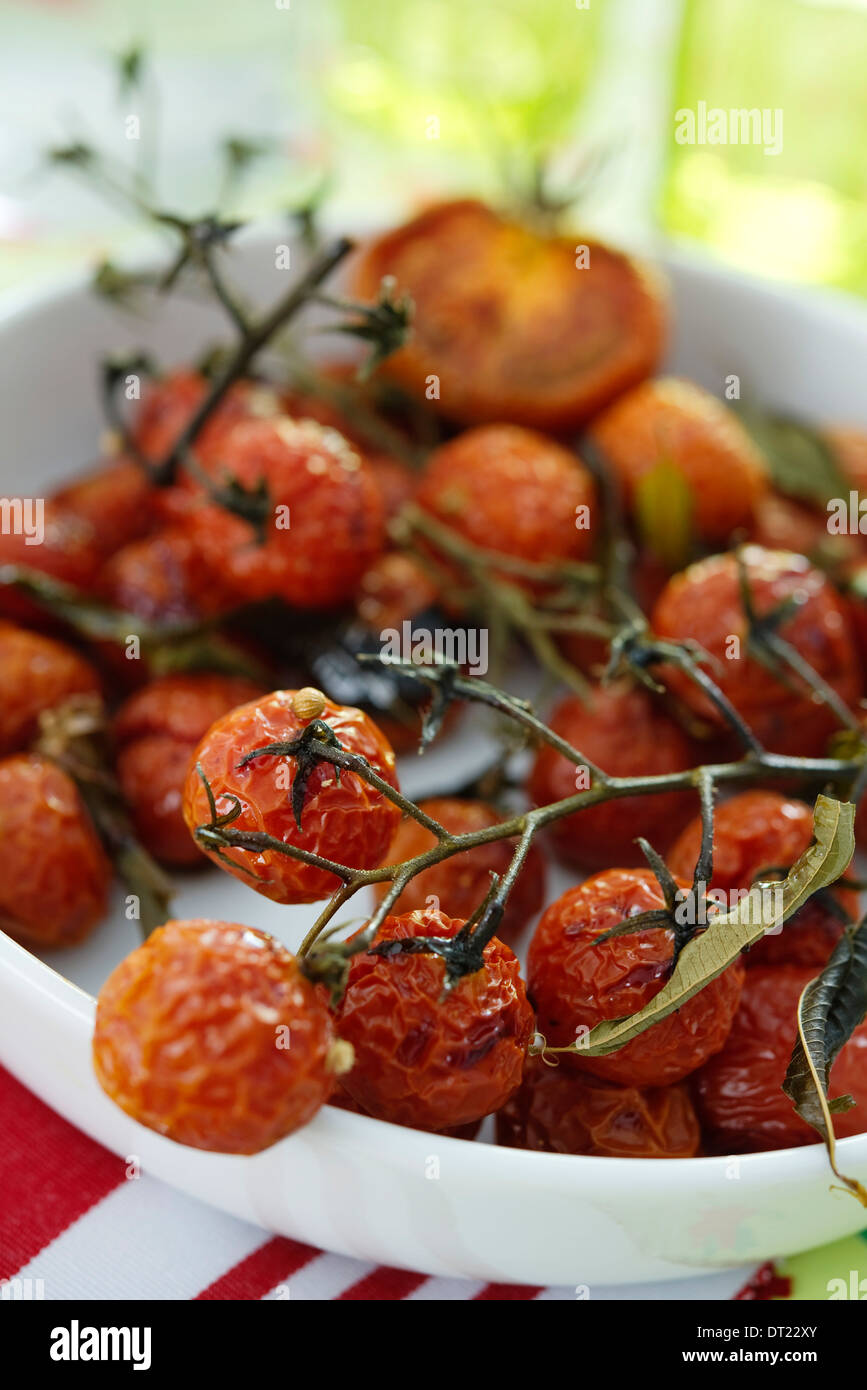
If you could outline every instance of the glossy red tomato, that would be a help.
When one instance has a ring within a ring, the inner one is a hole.
[[[789,1098],[781,1089],[797,1034],[796,1012],[800,994],[817,972],[813,966],[786,965],[753,969],[747,975],[737,1014],[725,1045],[693,1079],[696,1104],[709,1146],[716,1152],[732,1153],[774,1149],[819,1142],[818,1134],[797,1115]],[[863,1133],[867,1126],[867,1024],[862,1023],[842,1050],[831,1072],[830,1095],[852,1094],[857,1106],[833,1117],[837,1138]]]
[[[377,481],[360,455],[338,432],[310,420],[296,421],[284,416],[268,419],[251,419],[239,421],[201,461],[216,482],[229,477],[251,492],[264,484],[270,507],[261,544],[251,524],[221,507],[204,501],[200,492],[186,523],[187,531],[214,571],[221,573],[241,601],[278,597],[299,608],[312,609],[336,605],[350,599],[363,572],[379,553],[384,542],[384,507]]]
[[[518,1087],[533,1026],[533,1014],[525,993],[518,961],[510,949],[495,938],[484,949],[484,968],[462,979],[444,994],[445,961],[431,954],[381,956],[364,952],[352,958],[346,991],[336,1014],[340,1036],[354,1045],[355,1064],[342,1083],[364,1110],[376,1117],[417,1128],[440,1130],[470,1123],[498,1109]],[[376,943],[425,936],[454,937],[463,923],[436,910],[387,918],[377,934]]]
[[[651,621],[659,637],[697,642],[719,663],[708,672],[765,746],[778,752],[821,757],[830,736],[840,724],[827,706],[818,704],[789,671],[790,688],[747,652],[748,625],[741,600],[736,556],[728,553],[699,562],[672,579],[656,603]],[[743,550],[747,579],[758,616],[766,616],[792,597],[799,599],[797,610],[777,629],[781,635],[849,705],[856,703],[863,684],[843,603],[825,576],[811,566],[803,556],[748,546]],[[667,671],[666,681],[696,713],[718,725],[723,719],[684,671]]]
[[[37,734],[40,714],[56,707],[75,695],[100,695],[100,680],[93,667],[73,649],[49,637],[0,621],[0,755],[23,749]]]
[[[428,460],[416,493],[416,503],[477,547],[526,561],[552,562],[584,559],[591,551],[594,524],[595,488],[591,475],[575,454],[547,437],[514,425],[490,425],[467,431],[437,449]]]
[[[105,914],[112,869],[73,780],[53,762],[35,755],[21,754],[0,760],[0,928],[28,945],[51,948],[72,945],[82,940]]]
[[[380,634],[387,629],[400,628],[404,620],[414,617],[435,604],[438,594],[437,586],[424,566],[413,556],[400,551],[387,551],[377,558],[361,577],[355,599],[355,607],[361,622],[375,634]]]
[[[118,746],[117,775],[126,801],[131,810],[138,838],[157,859],[175,865],[189,865],[201,862],[201,852],[186,827],[181,808],[185,781],[195,746],[216,720],[236,707],[265,693],[246,678],[209,673],[173,674],[156,679],[129,697],[117,711],[114,722],[115,740]]]
[[[813,816],[810,806],[772,791],[750,790],[733,797],[716,808],[714,820],[714,869],[710,889],[725,893],[748,888],[760,877],[779,879],[813,842]],[[808,901],[777,933],[768,934],[743,956],[747,967],[785,963],[823,967],[844,927],[821,894]],[[665,857],[675,876],[691,882],[700,847],[702,828],[700,815],[686,827]],[[842,909],[854,920],[858,917],[858,896],[852,891],[838,890],[835,895]]]
[[[238,1154],[255,1154],[309,1122],[328,1097],[334,1082],[333,1030],[324,992],[304,977],[295,958],[276,940],[252,928],[225,921],[170,921],[121,962],[100,990],[93,1043],[94,1067],[102,1088],[125,1112],[140,1123],[180,1143],[201,1149]]]
[[[515,848],[515,840],[500,840],[477,846],[425,869],[410,881],[398,900],[395,913],[406,913],[430,906],[438,908],[451,917],[466,919],[480,906],[490,888],[492,874],[502,876],[509,867]],[[498,933],[501,940],[514,939],[542,906],[545,882],[545,863],[540,851],[533,845],[510,895]],[[489,828],[502,819],[492,807],[481,801],[452,798],[435,798],[418,803],[424,811],[455,836]],[[436,844],[435,835],[408,816],[400,823],[389,852],[389,861],[402,862],[430,849]],[[389,886],[383,883],[374,889],[378,899],[383,897]]]
[[[200,373],[190,368],[181,367],[148,382],[132,428],[133,442],[141,453],[152,462],[160,462],[174,445],[204,399],[209,388],[208,380]],[[223,435],[233,424],[255,412],[258,402],[261,408],[275,413],[278,408],[277,398],[273,393],[261,392],[255,383],[241,380],[232,386],[209,417],[195,441],[194,450],[197,456],[218,447]]]
[[[93,585],[102,560],[102,551],[95,541],[93,528],[49,498],[44,500],[41,541],[31,544],[24,531],[7,530],[0,533],[0,566],[15,566],[32,570],[80,590],[88,591]],[[10,585],[4,583],[0,588],[0,615],[31,626],[56,628],[56,624],[39,604]]]
[[[338,781],[335,767],[322,761],[310,772],[299,831],[291,805],[291,789],[298,771],[295,757],[264,756],[240,766],[243,756],[261,747],[297,738],[311,721],[295,712],[299,692],[278,691],[242,706],[215,722],[198,746],[185,784],[183,814],[190,831],[210,821],[206,792],[194,765],[199,762],[216,800],[218,813],[229,810],[231,796],[239,799],[242,813],[232,823],[232,830],[264,832],[285,843],[351,867],[369,869],[383,862],[401,814],[398,807],[354,773],[342,770]],[[222,866],[266,896],[283,903],[311,902],[328,896],[339,884],[334,874],[272,850],[253,853],[234,848],[226,850]],[[347,752],[364,755],[375,772],[392,786],[397,787],[394,752],[376,725],[360,710],[333,704],[322,697],[321,718]]]
[[[207,560],[188,526],[175,525],[161,529],[146,537],[123,547],[110,558],[100,575],[101,594],[110,605],[148,623],[167,626],[196,622],[225,613],[243,601],[233,591],[227,578]]]
[[[673,965],[673,933],[664,929],[647,929],[597,943],[598,936],[638,913],[665,906],[661,891],[650,870],[610,870],[596,875],[565,893],[544,912],[532,939],[528,959],[528,993],[536,1008],[538,1027],[550,1046],[567,1046],[580,1039],[580,1031],[605,1020],[629,1016],[647,1005],[666,983]],[[619,1084],[644,1087],[669,1085],[684,1078],[723,1046],[736,1010],[744,972],[739,960],[680,1008],[617,1051],[601,1057],[584,1057],[580,1052],[562,1054],[562,1064]]]
[[[54,494],[54,502],[68,516],[91,528],[94,546],[103,557],[140,538],[153,528],[157,521],[156,490],[143,467],[132,459],[119,457],[100,464],[90,472],[74,479]]]
[[[703,759],[693,743],[644,689],[626,681],[593,690],[587,703],[577,696],[567,696],[555,709],[549,726],[602,770],[614,776],[660,775],[690,768]],[[696,798],[687,791],[615,799],[553,822],[547,834],[562,859],[593,869],[616,863],[627,866],[644,862],[635,838],[642,835],[655,844],[661,833],[667,840],[673,831],[687,821],[696,806]],[[557,751],[544,744],[537,754],[527,789],[533,804],[542,805],[568,797],[590,786],[586,770],[579,782],[579,770]]]
[[[537,1151],[616,1157],[662,1158],[694,1157],[700,1144],[699,1124],[686,1086],[671,1086],[642,1090],[628,1086],[616,1086],[562,1067],[547,1064],[540,1058],[529,1058],[521,1087],[496,1115],[498,1144]]]

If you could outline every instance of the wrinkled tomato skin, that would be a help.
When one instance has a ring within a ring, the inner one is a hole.
[[[427,868],[410,880],[397,902],[395,915],[421,910],[434,898],[435,905],[450,917],[466,919],[482,904],[490,888],[492,873],[502,877],[508,868],[515,850],[515,841],[505,839],[480,845]],[[545,882],[545,864],[541,852],[533,845],[508,899],[504,916],[498,928],[499,939],[513,941],[542,906]],[[420,808],[456,836],[489,828],[502,820],[497,812],[484,802],[449,798],[435,798],[419,803]],[[406,817],[400,824],[389,851],[389,860],[396,863],[405,861],[434,847],[437,838],[411,817]],[[375,885],[376,898],[381,901],[389,885]]]
[[[820,756],[839,724],[828,707],[817,704],[806,690],[789,689],[747,652],[748,625],[741,601],[736,557],[731,552],[700,561],[672,579],[657,602],[651,621],[656,634],[667,639],[697,641],[719,663],[709,673],[764,745],[772,751],[803,756]],[[761,618],[793,595],[803,595],[804,601],[777,631],[817,672],[847,705],[856,703],[863,686],[844,605],[826,578],[802,556],[747,546],[742,553],[755,608]],[[696,713],[718,725],[723,719],[684,671],[666,670],[665,681]],[[738,639],[740,655],[729,656],[733,636]]]
[[[420,507],[478,547],[528,562],[552,562],[584,559],[591,551],[594,521],[595,488],[591,475],[578,458],[563,446],[535,432],[511,425],[491,425],[464,432],[433,452],[420,479],[415,500]],[[577,508],[586,508],[589,525],[579,526]]]
[[[797,1034],[797,1005],[803,989],[818,974],[814,966],[780,965],[748,970],[740,1004],[729,1037],[721,1051],[707,1062],[693,1080],[694,1096],[708,1146],[713,1153],[736,1153],[778,1149],[820,1142],[817,1133],[797,1115],[790,1100],[781,1089]],[[834,1128],[837,1139],[864,1132],[867,1123],[867,1027],[862,1022],[842,1050],[831,1072],[829,1096],[851,1094],[857,1103],[853,1109],[834,1115]]]
[[[682,1158],[696,1156],[701,1138],[697,1117],[686,1086],[670,1086],[643,1090],[627,1086],[616,1086],[543,1061],[539,1058],[529,1058],[521,1087],[496,1115],[497,1144],[542,1152],[633,1158]]]
[[[621,392],[650,374],[661,356],[666,326],[662,284],[639,264],[599,242],[586,243],[588,264],[577,264],[574,238],[550,238],[502,217],[478,201],[466,199],[437,204],[367,246],[356,268],[355,287],[361,298],[376,298],[383,275],[393,275],[400,290],[410,293],[416,305],[412,339],[383,365],[383,372],[420,400],[426,397],[432,373],[438,378],[439,395],[431,404],[449,418],[470,425],[504,420],[559,433],[581,424]]]
[[[648,693],[631,683],[623,682],[593,690],[587,704],[576,696],[566,696],[549,719],[550,727],[605,772],[617,776],[657,775],[686,770],[701,761],[700,754],[686,734],[669,718]],[[688,820],[697,802],[688,791],[620,798],[572,814],[550,824],[548,839],[562,860],[595,870],[616,862],[627,867],[644,861],[635,839],[642,834],[655,844],[662,828],[666,837]],[[577,783],[577,768],[550,746],[543,745],[537,755],[527,789],[533,805],[544,805],[588,788]]]
[[[673,964],[673,937],[669,930],[648,929],[597,943],[596,937],[637,913],[664,907],[662,892],[650,871],[613,869],[593,876],[549,905],[537,926],[529,950],[527,984],[529,997],[536,1007],[538,1028],[550,1047],[574,1044],[580,1029],[633,1014],[648,1004],[667,982]],[[732,1022],[743,982],[743,965],[737,961],[684,1005],[614,1053],[590,1058],[579,1053],[564,1053],[560,1064],[621,1085],[642,1087],[663,1086],[679,1082],[723,1046]]]
[[[359,1105],[345,1089],[340,1082],[329,1100],[330,1105],[354,1114],[367,1115],[366,1111]],[[471,1141],[476,1137],[481,1126],[481,1119],[469,1124],[441,1130],[436,1132],[449,1137]]]
[[[199,497],[186,522],[186,529],[213,570],[221,573],[242,602],[276,597],[303,609],[327,608],[350,600],[362,574],[384,545],[384,510],[382,496],[373,474],[359,453],[336,431],[311,420],[297,421],[284,417],[242,420],[223,435],[219,449],[201,458],[202,464],[217,482],[228,475],[249,491],[265,485],[272,511],[265,523],[263,543],[259,543],[252,524]]]
[[[118,1106],[141,1124],[186,1146],[224,1153],[258,1153],[309,1122],[330,1094],[334,1080],[327,1061],[334,1034],[324,994],[301,974],[297,961],[279,942],[261,932],[234,923],[194,920],[167,922],[119,964],[100,990],[93,1043],[94,1066],[101,1086]]]
[[[100,696],[100,682],[96,671],[76,651],[49,637],[0,621],[0,756],[23,749],[37,735],[40,714],[57,706],[76,695]]]
[[[813,841],[813,814],[806,804],[773,791],[753,790],[736,795],[716,808],[714,819],[714,872],[709,888],[727,893],[749,888],[761,874],[770,879],[781,878]],[[781,932],[766,935],[743,955],[747,969],[765,965],[792,964],[822,968],[843,931],[843,924],[817,895],[786,922]],[[701,843],[702,826],[700,815],[683,830],[666,857],[670,869],[677,877],[691,882]],[[841,907],[853,921],[858,918],[858,895],[842,888],[834,893]],[[770,875],[765,873],[769,868],[778,871]]]
[[[106,912],[112,868],[73,781],[57,765],[39,756],[20,754],[0,760],[0,928],[30,947],[57,948],[72,945],[84,939]]]
[[[89,473],[75,479],[54,494],[54,501],[65,513],[91,528],[94,546],[103,557],[144,536],[155,526],[157,519],[155,500],[156,490],[143,467],[132,459],[122,457],[100,465]]]
[[[295,759],[264,756],[239,768],[240,759],[257,748],[295,739],[307,724],[292,711],[293,691],[277,691],[238,708],[215,723],[198,746],[185,784],[183,814],[190,832],[210,821],[207,796],[195,767],[200,764],[216,799],[218,813],[229,810],[228,796],[238,796],[242,813],[232,822],[232,830],[264,832],[288,844],[350,866],[367,870],[384,861],[401,813],[398,807],[352,772],[341,770],[338,783],[334,766],[323,761],[313,769],[307,783],[300,832],[291,809],[291,789],[297,770]],[[265,896],[282,903],[314,902],[330,895],[339,884],[334,874],[270,850],[255,854],[232,848],[224,851],[225,859],[217,862]],[[397,787],[394,752],[376,725],[360,710],[326,701],[322,717],[346,751],[364,755],[375,772],[393,787]]]
[[[484,968],[460,980],[448,994],[443,992],[445,962],[432,954],[381,956],[361,952],[352,959],[346,991],[336,1014],[340,1036],[355,1048],[355,1066],[342,1080],[346,1090],[368,1114],[397,1124],[439,1131],[469,1124],[498,1109],[519,1086],[534,1019],[519,972],[519,963],[509,948],[495,938],[484,949]],[[464,923],[436,910],[387,917],[376,937],[377,942],[424,936],[454,936]]]
[[[642,383],[620,397],[591,425],[591,435],[618,481],[627,504],[634,508],[637,490],[643,478],[660,463],[670,466],[683,478],[689,490],[693,524],[698,535],[709,544],[726,542],[734,531],[751,523],[755,507],[769,485],[764,459],[735,415],[718,399],[693,382],[672,378],[660,378]]]
[[[182,815],[183,791],[192,756],[198,742],[218,718],[264,693],[252,682],[242,678],[209,673],[171,675],[158,678],[128,698],[115,714],[114,733],[118,751],[116,766],[121,789],[132,814],[138,838],[158,860],[174,866],[189,866],[203,862],[202,853],[188,831]]]

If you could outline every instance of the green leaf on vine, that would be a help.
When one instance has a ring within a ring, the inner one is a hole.
[[[867,921],[866,917],[859,925],[846,931],[820,974],[806,986],[799,1001],[797,1019],[798,1036],[792,1053],[783,1087],[799,1115],[819,1133],[825,1143],[833,1172],[863,1205],[867,1207],[867,1189],[857,1181],[838,1172],[832,1115],[845,1112],[855,1104],[850,1094],[830,1099],[828,1094],[831,1069],[840,1051],[867,1013]]]
[[[814,810],[814,841],[788,873],[778,894],[768,894],[757,884],[727,913],[712,917],[706,930],[692,939],[682,950],[672,974],[660,992],[642,1009],[629,1017],[598,1023],[584,1040],[566,1049],[584,1056],[602,1056],[615,1051],[673,1013],[732,964],[744,949],[760,940],[766,932],[789,918],[815,891],[836,881],[849,865],[854,851],[854,805],[819,795]]]

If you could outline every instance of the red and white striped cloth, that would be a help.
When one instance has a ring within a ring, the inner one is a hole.
[[[5,1070],[0,1067],[0,1281],[29,1278],[32,1295],[49,1300],[252,1300],[290,1298],[294,1300],[574,1300],[573,1287],[541,1288],[434,1278],[329,1254],[288,1239],[269,1237],[260,1229],[205,1205],[144,1174],[128,1180],[124,1162],[81,1133],[42,1103]],[[655,1286],[629,1286],[593,1291],[593,1298],[689,1298],[730,1299],[745,1280],[744,1271],[728,1271],[708,1278]]]

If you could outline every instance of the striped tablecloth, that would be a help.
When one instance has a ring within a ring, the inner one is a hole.
[[[574,1300],[573,1287],[537,1288],[443,1279],[369,1265],[282,1238],[269,1237],[260,1229],[207,1206],[144,1174],[128,1179],[124,1163],[55,1114],[6,1071],[0,1068],[0,1281],[22,1281],[0,1284],[1,1297],[27,1296],[46,1299],[249,1300],[289,1298],[293,1300]],[[867,1273],[866,1234],[778,1264],[778,1271],[796,1299],[827,1299],[828,1279]],[[756,1273],[747,1269],[667,1284],[622,1286],[592,1291],[593,1299],[732,1299]]]

